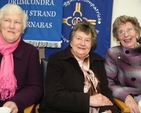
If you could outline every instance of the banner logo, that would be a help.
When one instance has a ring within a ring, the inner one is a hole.
[[[63,47],[65,42],[66,43],[68,43],[69,42],[68,37],[68,35],[72,27],[76,24],[81,21],[87,21],[93,24],[93,25],[100,24],[101,24],[101,14],[99,10],[96,6],[95,4],[88,0],[87,1],[85,0],[66,0],[63,4],[64,9],[64,13],[62,21],[63,25],[62,26],[68,25],[67,26],[71,28],[63,28],[65,32],[65,34],[62,30],[62,37],[61,35],[62,41],[63,44],[62,45]],[[84,8],[84,7],[82,6],[85,6],[89,12],[85,11],[80,11],[85,9]],[[69,13],[68,11],[70,10],[74,12]],[[72,16],[65,16],[69,14]],[[99,33],[99,30],[97,30],[97,33]],[[66,47],[68,45],[66,44],[65,44]],[[92,13],[94,14],[91,14]]]
[[[92,19],[88,19],[85,17],[83,17],[81,10],[81,3],[77,2],[76,1],[75,9],[73,13],[73,16],[70,16],[66,18],[63,18],[63,23],[68,24],[66,25],[70,26],[74,25],[81,21],[86,20],[84,21],[88,21],[94,25],[96,24],[96,20]],[[75,16],[76,13],[79,13],[79,17]],[[71,23],[68,22],[69,19],[71,19]]]

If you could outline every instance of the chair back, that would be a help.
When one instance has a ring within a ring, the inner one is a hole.
[[[45,79],[47,67],[48,60],[44,58],[41,58],[41,63],[42,73],[43,79]]]
[[[47,68],[48,60],[44,58],[41,58],[41,66],[43,79],[44,89],[44,93],[45,95],[45,80],[46,72]],[[43,100],[44,96],[44,94],[40,102],[40,104]]]

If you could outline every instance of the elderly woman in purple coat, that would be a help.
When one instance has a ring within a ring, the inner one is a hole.
[[[130,108],[131,113],[140,113],[138,106],[138,103],[141,99],[141,45],[139,44],[141,28],[139,23],[136,17],[133,17],[124,15],[122,16],[117,17],[113,24],[113,36],[121,43],[119,44],[121,45],[110,48],[107,50],[105,66],[108,78],[109,86],[110,88],[113,92],[113,96],[120,99],[124,101],[126,105]]]

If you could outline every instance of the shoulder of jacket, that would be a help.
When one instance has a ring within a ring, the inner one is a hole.
[[[121,52],[122,48],[121,46],[115,46],[110,48],[109,47],[108,52],[114,53],[118,53]]]

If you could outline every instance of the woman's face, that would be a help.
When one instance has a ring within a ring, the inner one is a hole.
[[[71,42],[70,41],[70,46],[73,48],[71,50],[74,55],[78,58],[80,59],[84,59],[88,54],[90,52],[91,46],[91,40],[92,42],[91,38],[91,34],[89,34],[91,33],[87,34],[79,30],[77,30],[74,35]]]
[[[14,14],[8,14],[4,15],[2,19],[1,20],[1,24],[0,28],[1,26],[1,31],[3,38],[6,43],[12,43],[16,41],[20,36],[22,32],[23,23],[22,22],[22,16],[21,14],[17,14],[13,13]]]
[[[129,22],[127,22],[124,24],[119,25],[118,30],[118,38],[120,42],[124,47],[129,48],[133,48],[137,46],[137,39],[138,35],[135,29],[134,28],[133,24]]]

